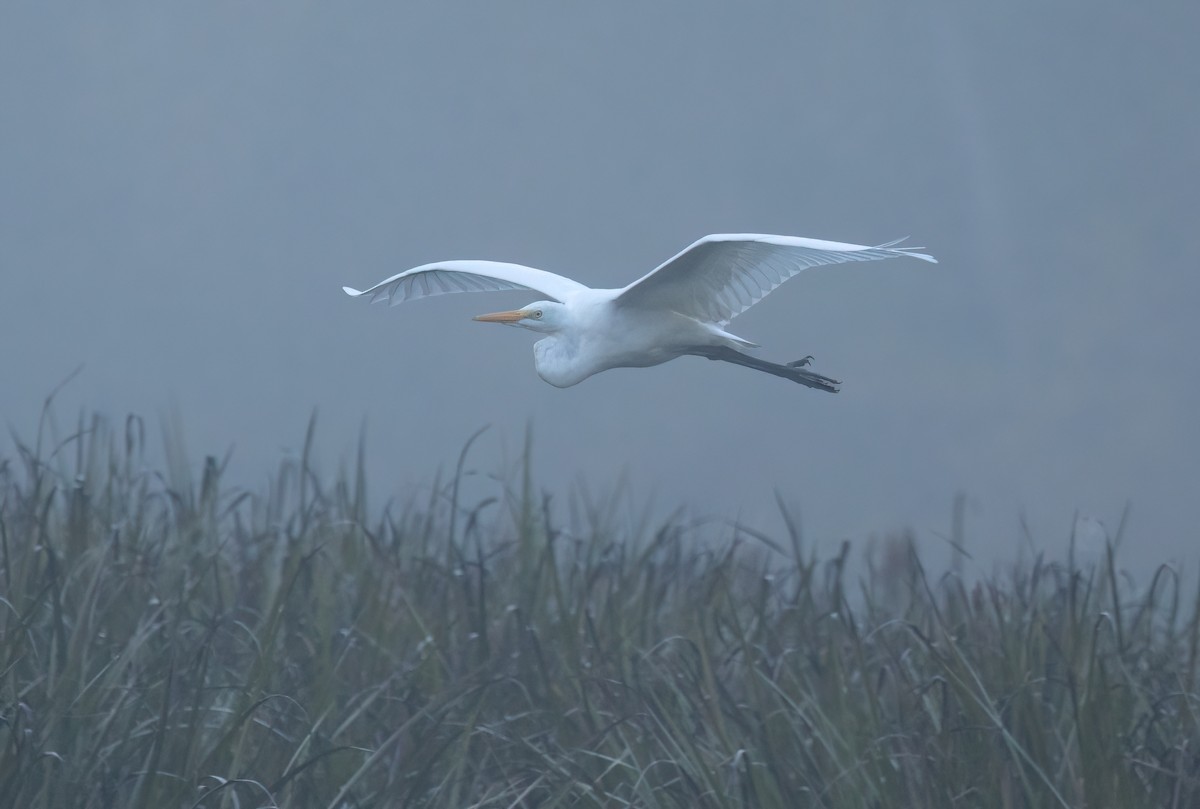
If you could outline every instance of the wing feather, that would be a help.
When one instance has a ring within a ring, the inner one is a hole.
[[[476,260],[457,260],[423,265],[395,275],[365,290],[343,287],[346,294],[354,297],[369,296],[371,303],[385,299],[393,306],[405,301],[457,292],[518,290],[525,289],[535,291],[561,302],[575,293],[589,288],[573,280],[550,272],[516,264]]]
[[[906,256],[937,263],[933,257],[916,251],[922,248],[898,248],[903,239],[872,247],[813,239],[762,234],[715,234],[704,237],[621,291],[615,300],[620,306],[664,308],[723,326],[759,301],[785,281],[807,268],[820,265],[886,259]]]

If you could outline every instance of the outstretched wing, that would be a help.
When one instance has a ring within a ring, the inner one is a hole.
[[[461,292],[480,292],[527,289],[539,292],[561,302],[574,293],[588,288],[575,281],[553,273],[517,264],[477,260],[457,260],[422,265],[393,276],[365,290],[343,287],[346,294],[356,297],[369,295],[372,303],[386,299],[392,306],[405,301],[436,295]]]
[[[702,238],[648,274],[622,290],[615,301],[623,306],[669,309],[697,319],[724,325],[757,302],[785,281],[807,268],[817,265],[876,260],[907,256],[937,263],[932,256],[912,251],[922,248],[900,248],[900,240],[873,247],[805,238],[760,234],[713,234]]]

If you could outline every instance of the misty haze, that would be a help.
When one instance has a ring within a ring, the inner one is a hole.
[[[9,4],[0,11],[0,329],[7,350],[0,399],[0,806],[1200,806],[1198,538],[1194,503],[1200,488],[1200,191],[1199,12],[1193,4],[858,2],[845,4],[301,4]],[[452,260],[421,282],[395,278],[406,269]],[[583,333],[604,336],[603,351],[570,353]],[[667,261],[657,280],[618,293]]]

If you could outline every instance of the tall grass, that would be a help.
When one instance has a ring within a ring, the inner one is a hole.
[[[458,503],[461,470],[422,506],[368,511],[362,467],[326,482],[304,456],[282,465],[265,491],[250,493],[223,485],[223,464],[211,457],[195,468],[169,446],[165,473],[145,468],[143,426],[134,418],[115,431],[97,418],[59,448],[21,446],[0,468],[0,807],[555,807],[907,807],[1200,807],[1199,596],[1181,589],[1178,572],[1165,566],[1140,590],[1125,583],[1111,553],[1095,567],[1037,560],[1002,576],[969,582],[957,573],[933,576],[904,539],[891,543],[856,581],[847,572],[848,552],[819,561],[791,534],[778,553],[744,534],[704,544],[680,521],[631,530],[602,507],[580,503],[562,521],[527,477],[489,503]]]

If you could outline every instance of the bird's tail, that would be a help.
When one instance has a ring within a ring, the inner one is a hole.
[[[751,341],[733,334],[721,328],[715,324],[709,323],[706,324],[710,331],[718,337],[726,341],[726,345],[736,349],[752,349],[759,348],[760,345]]]

